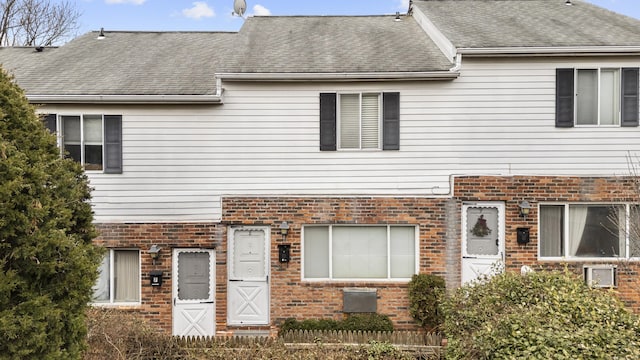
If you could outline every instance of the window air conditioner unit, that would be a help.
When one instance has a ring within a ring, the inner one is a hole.
[[[584,278],[586,283],[591,286],[596,287],[608,288],[609,287],[617,287],[617,269],[615,265],[584,265]]]

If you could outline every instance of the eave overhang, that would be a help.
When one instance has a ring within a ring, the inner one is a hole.
[[[470,57],[514,56],[560,56],[564,57],[569,56],[636,56],[640,55],[640,46],[579,46],[575,47],[505,47],[483,48],[457,48],[458,54]]]
[[[413,81],[436,80],[451,80],[460,76],[459,72],[450,71],[409,72],[356,72],[350,73],[346,72],[342,73],[239,73],[217,73],[216,78],[226,81],[289,82],[315,82],[338,81],[358,82],[377,81]]]
[[[27,94],[27,98],[31,103],[38,104],[222,104],[222,95],[41,95]]]

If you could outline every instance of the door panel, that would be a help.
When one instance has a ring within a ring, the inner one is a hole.
[[[174,282],[173,291],[173,334],[179,336],[215,336],[215,250],[201,249],[175,249],[173,255]]]
[[[266,227],[233,227],[228,231],[229,261],[228,294],[228,325],[269,325],[270,294],[269,287],[269,237],[270,229]]]
[[[463,205],[462,212],[462,284],[475,280],[484,275],[490,276],[492,272],[499,271],[504,258],[504,204],[500,203],[480,203],[471,205]]]

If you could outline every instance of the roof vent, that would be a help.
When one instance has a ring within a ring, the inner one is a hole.
[[[37,46],[36,48],[35,46],[35,51],[38,52],[43,52],[44,48],[43,46]]]
[[[397,22],[402,21],[401,16],[400,18],[400,13],[398,12],[396,12],[395,20],[393,20]]]
[[[565,5],[569,6],[573,5],[571,0],[566,0],[565,3]]]
[[[105,38],[104,29],[105,28],[101,28],[99,34],[97,38],[99,40],[101,40]]]

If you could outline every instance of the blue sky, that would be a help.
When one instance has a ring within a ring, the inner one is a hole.
[[[163,31],[236,31],[241,27],[243,19],[231,16],[234,0],[75,0],[81,13],[79,34],[94,30],[99,30],[102,26],[106,30]],[[354,15],[393,14],[397,11],[406,13],[408,0],[247,0],[247,15]],[[640,19],[640,7],[639,0],[572,0],[576,1],[587,1],[610,10]]]

